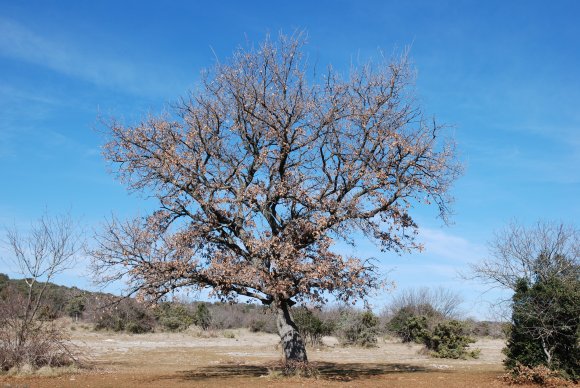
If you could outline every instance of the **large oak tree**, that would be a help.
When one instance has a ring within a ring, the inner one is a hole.
[[[380,277],[368,261],[355,257],[348,257],[331,247],[336,240],[351,241],[355,231],[377,242],[384,250],[400,252],[421,248],[415,240],[417,226],[409,211],[419,203],[434,203],[443,217],[448,214],[449,187],[459,173],[452,142],[440,142],[440,126],[425,118],[412,93],[413,74],[405,56],[390,63],[353,67],[345,78],[331,68],[320,74],[310,71],[303,52],[304,38],[299,35],[264,41],[258,48],[239,49],[227,63],[219,63],[204,75],[199,89],[181,101],[173,112],[149,118],[131,127],[114,122],[107,126],[109,139],[104,152],[106,159],[113,163],[120,179],[132,189],[154,195],[159,201],[159,208],[150,215],[127,222],[111,220],[99,238],[99,246],[93,253],[96,272],[103,280],[127,279],[133,291],[150,300],[158,300],[178,287],[211,288],[214,295],[227,299],[242,295],[272,306],[277,312],[277,323],[287,361],[307,362],[304,346],[288,308],[297,302],[324,303],[330,294],[344,300],[362,298],[378,285]]]

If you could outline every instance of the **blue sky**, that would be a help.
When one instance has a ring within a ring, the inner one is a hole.
[[[149,205],[140,195],[131,195],[109,174],[99,150],[105,139],[97,132],[99,116],[136,120],[148,113],[157,113],[196,85],[201,70],[230,55],[235,48],[246,41],[261,41],[266,34],[305,28],[309,37],[308,54],[311,62],[344,70],[354,61],[364,61],[382,51],[388,54],[409,46],[418,75],[416,90],[425,111],[450,126],[449,133],[455,137],[466,172],[452,190],[456,199],[453,225],[445,227],[429,208],[416,210],[426,248],[424,253],[399,257],[378,252],[364,241],[357,250],[376,257],[398,287],[445,286],[461,292],[466,297],[465,309],[480,317],[486,317],[487,302],[497,296],[496,292],[482,294],[483,287],[457,279],[456,272],[486,254],[486,242],[512,218],[528,224],[540,218],[574,223],[580,216],[580,44],[579,1],[244,1],[201,2],[93,1],[0,1],[0,224],[25,227],[47,209],[51,214],[69,211],[91,230],[112,213],[126,218],[147,210]],[[87,286],[83,264],[62,278],[63,283]],[[372,301],[378,307],[388,301],[388,296],[380,293]],[[10,267],[0,262],[0,272],[12,273]]]

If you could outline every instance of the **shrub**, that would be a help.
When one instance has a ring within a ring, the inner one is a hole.
[[[404,342],[410,342],[423,343],[424,338],[429,330],[429,321],[426,315],[416,315],[415,313],[416,309],[409,307],[403,307],[397,311],[387,324],[387,330],[400,338]]]
[[[130,321],[125,324],[124,330],[129,333],[134,334],[141,334],[151,332],[153,329],[151,325],[141,320],[136,320],[138,321]]]
[[[311,311],[305,308],[300,308],[293,311],[293,315],[294,321],[298,328],[298,329],[306,344],[315,345],[321,345],[323,336],[331,334],[333,330],[333,325],[322,320]]]
[[[207,330],[210,326],[212,318],[210,312],[208,308],[203,302],[197,305],[193,318],[194,323],[198,326],[202,328],[203,330]]]
[[[475,337],[488,337],[496,339],[505,339],[508,337],[509,329],[510,324],[505,322],[485,321],[478,321],[471,319],[465,320],[469,334]]]
[[[372,313],[372,311],[365,311],[361,313],[352,311],[344,311],[339,327],[338,332],[342,344],[348,346],[350,345],[366,347],[375,347],[377,343],[378,328],[379,320],[377,316]]]
[[[423,343],[425,335],[439,323],[445,321],[445,315],[428,303],[419,303],[415,300],[411,300],[412,304],[405,305],[395,310],[388,322],[386,326],[387,331],[399,337],[404,342],[410,342]]]
[[[465,326],[462,322],[455,320],[442,322],[437,325],[432,332],[427,334],[424,338],[424,342],[427,348],[431,351],[431,355],[435,357],[442,358],[463,359],[469,357],[477,358],[479,355],[479,349],[468,351],[469,344],[475,343],[475,340],[467,335]]]
[[[250,322],[250,326],[247,328],[253,333],[257,333],[263,330],[266,325],[266,322],[260,319],[255,319]]]
[[[165,302],[157,306],[154,311],[154,314],[157,321],[163,328],[165,330],[174,332],[178,331],[182,331],[188,328],[194,321],[194,317],[185,306],[178,304]]]
[[[7,371],[14,368],[18,369],[27,365],[31,367],[35,370],[45,366],[56,367],[75,365],[79,365],[79,352],[72,344],[62,329],[51,323],[52,324],[35,327],[31,330],[27,341],[20,345],[14,339],[14,333],[6,327],[0,329],[0,370]]]
[[[536,384],[548,387],[555,387],[568,385],[566,380],[562,378],[558,372],[554,371],[543,365],[532,367],[525,366],[517,362],[514,367],[510,369],[510,372],[504,375],[502,379],[510,384]]]
[[[578,344],[580,340],[580,284],[577,279],[569,279],[554,276],[546,279],[538,279],[533,285],[523,278],[518,282],[513,299],[512,323],[505,353],[507,357],[504,363],[508,369],[513,369],[520,365],[532,368],[543,365],[567,378],[577,381],[580,377],[580,348]]]
[[[462,297],[455,292],[441,287],[433,289],[424,287],[417,289],[410,289],[402,290],[394,295],[390,304],[385,311],[388,315],[393,316],[403,309],[410,315],[421,316],[425,316],[430,320],[457,319],[461,314],[460,306],[462,302]]]
[[[251,332],[262,332],[270,334],[279,334],[274,320],[255,319],[250,322],[248,327]]]
[[[45,366],[54,367],[71,365],[79,363],[79,351],[70,341],[65,331],[54,323],[39,319],[24,319],[23,306],[27,306],[23,294],[8,291],[0,297],[0,371],[7,371],[11,369],[18,369],[27,365],[34,370]]]
[[[410,316],[401,326],[396,334],[405,342],[424,343],[425,339],[429,336],[429,331],[427,317],[423,316]]]
[[[267,307],[248,303],[242,304],[219,303],[206,304],[211,316],[210,328],[219,330],[230,329],[247,328],[256,331],[261,331],[269,333],[277,333],[275,321],[270,311]]]
[[[144,333],[153,331],[155,319],[151,316],[150,312],[133,300],[129,299],[121,299],[121,300],[110,302],[100,309],[99,313],[95,320],[95,330],[125,331],[136,334]]]

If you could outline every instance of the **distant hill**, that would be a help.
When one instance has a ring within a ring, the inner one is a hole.
[[[43,296],[42,303],[42,314],[44,318],[52,319],[68,315],[74,317],[78,317],[84,309],[80,302],[81,300],[86,301],[92,299],[112,298],[113,295],[102,293],[83,290],[76,287],[69,287],[52,283],[48,283],[48,285]],[[27,295],[29,288],[24,278],[18,279],[12,279],[6,274],[0,273],[0,296],[4,301],[8,298],[16,300]],[[38,291],[42,287],[35,287],[34,290]]]

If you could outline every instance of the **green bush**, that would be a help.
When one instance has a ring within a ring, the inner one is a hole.
[[[427,348],[431,351],[431,355],[435,357],[441,358],[464,359],[468,357],[477,358],[479,355],[479,349],[469,351],[468,348],[470,343],[475,343],[475,339],[469,337],[466,333],[466,327],[462,322],[455,320],[443,322],[436,325],[432,332],[428,333],[424,338],[424,342]]]
[[[79,294],[69,299],[65,307],[66,312],[68,316],[77,320],[81,318],[86,308],[87,299],[85,295]]]
[[[429,333],[428,322],[427,317],[421,316],[409,315],[403,321],[401,316],[396,316],[388,323],[388,330],[398,336],[404,342],[408,342],[423,343],[425,338]]]
[[[208,308],[204,303],[199,303],[195,311],[193,319],[195,324],[200,327],[204,330],[208,329],[211,323],[212,319],[210,312]]]
[[[140,334],[147,333],[153,331],[153,327],[147,322],[142,320],[138,320],[134,321],[130,321],[125,324],[124,330],[129,333],[136,334]]]
[[[333,325],[322,320],[311,311],[305,308],[299,308],[294,311],[293,314],[294,321],[300,333],[306,344],[315,345],[320,345],[322,342],[322,337],[331,334],[333,330]]]
[[[157,322],[162,326],[164,330],[176,332],[177,331],[182,331],[188,328],[194,321],[194,317],[185,306],[178,304],[166,302],[159,305],[155,308],[154,312]]]
[[[438,311],[431,305],[427,303],[407,305],[397,309],[386,325],[387,331],[399,337],[404,342],[408,342],[423,343],[426,335],[436,324],[445,320],[444,315]]]
[[[365,311],[361,313],[349,311],[344,313],[339,326],[339,336],[343,345],[350,346],[350,345],[366,347],[377,347],[377,340],[379,320],[377,316],[371,311]]]
[[[558,371],[563,377],[577,381],[580,377],[580,307],[580,283],[577,279],[554,276],[544,279],[538,279],[533,285],[526,280],[522,279],[518,282],[513,299],[512,323],[506,348],[504,352],[507,356],[504,362],[508,369],[515,371],[518,365],[533,368],[540,366],[545,366],[554,371]]]

